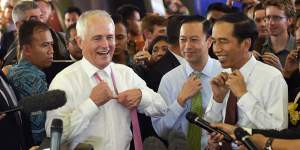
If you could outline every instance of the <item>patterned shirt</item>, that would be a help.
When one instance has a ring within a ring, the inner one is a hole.
[[[46,75],[39,69],[28,61],[24,59],[23,59],[18,63],[20,64],[13,65],[10,69],[7,76],[11,85],[15,88],[16,92],[21,99],[27,96],[30,96],[44,93],[48,90],[48,86],[46,80]],[[44,112],[39,111],[37,112],[32,112],[30,115],[31,126],[33,139],[35,144],[40,144],[45,136],[45,132],[44,125],[45,127],[46,113]]]

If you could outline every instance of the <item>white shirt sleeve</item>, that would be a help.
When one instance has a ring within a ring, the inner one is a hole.
[[[62,141],[74,139],[73,138],[82,132],[89,124],[92,117],[98,112],[98,108],[96,104],[90,99],[89,98],[82,101],[82,103],[75,107],[73,103],[76,98],[74,95],[75,91],[72,90],[72,84],[69,83],[64,80],[59,80],[62,78],[55,80],[50,84],[49,90],[55,89],[59,89],[65,91],[66,93],[67,99],[67,103],[62,107],[55,110],[49,111],[48,110],[47,115],[46,124],[45,124],[47,136],[50,136],[51,123],[54,118],[58,118],[62,120],[63,122],[63,130]]]
[[[239,108],[243,111],[251,122],[254,123],[257,128],[262,129],[275,129],[279,130],[287,128],[288,122],[287,105],[288,97],[287,86],[283,78],[281,77],[272,79],[268,85],[265,85],[265,91],[260,92],[266,92],[261,95],[264,95],[264,100],[258,100],[253,93],[249,92],[245,94],[239,99],[237,104]]]
[[[179,116],[183,113],[185,109],[178,103],[177,99],[177,95],[174,93],[169,89],[170,85],[167,85],[170,83],[164,76],[161,81],[158,91],[159,94],[163,97],[167,104],[169,109],[165,116],[154,117],[150,118],[152,119],[152,124],[156,132],[159,136],[164,138],[167,139],[170,131],[173,129],[175,124],[178,120]]]

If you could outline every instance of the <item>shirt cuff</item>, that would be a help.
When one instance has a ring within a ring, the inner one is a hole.
[[[92,118],[98,111],[99,109],[97,105],[89,98],[88,99],[81,104],[80,103],[79,109],[81,113],[82,113],[84,117]]]
[[[251,135],[252,135],[252,130],[253,129],[249,128],[242,127],[242,129],[243,129]]]
[[[144,108],[150,105],[151,105],[151,100],[148,99],[152,97],[152,96],[150,92],[146,92],[148,91],[144,89],[140,89],[142,94],[141,100],[139,106],[138,107]]]
[[[177,116],[179,116],[182,112],[183,111],[185,110],[184,107],[183,107],[179,104],[177,100],[172,104],[170,105],[169,109]]]

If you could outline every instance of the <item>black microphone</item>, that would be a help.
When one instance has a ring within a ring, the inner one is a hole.
[[[62,106],[66,103],[66,99],[65,92],[61,90],[53,90],[42,94],[26,97],[19,101],[17,106],[10,109],[2,112],[3,113],[11,113],[17,111],[21,111],[27,113],[39,111],[46,111],[55,109]]]
[[[60,146],[62,133],[63,129],[63,123],[61,119],[54,119],[52,120],[51,129],[51,139],[50,150],[60,150]]]
[[[232,137],[222,130],[221,129],[212,127],[209,122],[206,121],[200,117],[196,114],[192,112],[188,112],[186,115],[186,119],[190,122],[204,129],[210,133],[214,132],[222,134],[224,136],[224,140],[228,142],[232,142],[233,141]]]
[[[234,130],[235,137],[236,135],[237,140],[241,141],[247,148],[249,150],[258,150],[258,149],[250,139],[250,137],[249,133],[242,129],[242,128],[239,127]]]

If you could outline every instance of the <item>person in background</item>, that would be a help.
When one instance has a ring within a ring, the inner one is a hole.
[[[37,4],[41,11],[41,22],[48,23],[49,20],[51,16],[52,7],[49,1],[50,0],[35,0],[33,1]]]
[[[46,74],[41,70],[47,67],[51,66],[53,59],[53,39],[51,34],[50,29],[47,25],[41,22],[37,21],[29,21],[23,23],[20,28],[18,33],[20,50],[21,57],[18,63],[14,65],[10,68],[7,76],[10,82],[15,89],[21,99],[27,96],[31,96],[44,93],[48,90],[48,85],[46,79]],[[46,112],[39,111],[37,112],[31,112],[30,116],[32,135],[34,142],[34,144],[39,145],[43,140],[45,136],[45,128]]]
[[[76,27],[76,23],[68,27],[67,31],[66,32],[66,40],[67,48],[69,52],[70,56],[70,59],[76,61],[81,59],[82,57],[82,51],[79,47],[76,41],[77,32]]]
[[[168,40],[166,36],[157,36],[157,37],[153,39],[153,40],[150,44],[149,46],[149,50],[151,54],[150,64],[154,63],[158,61],[169,51],[168,48]]]
[[[70,28],[68,27],[70,26],[75,23],[76,23],[78,19],[82,12],[80,8],[72,6],[72,7],[67,8],[67,9],[64,14],[64,23],[66,28]]]
[[[128,66],[129,66],[132,64],[132,60],[129,55],[128,52],[128,35],[126,26],[124,24],[122,16],[118,14],[111,15],[115,25],[115,31],[116,45],[114,54],[112,60],[116,63],[124,64]]]
[[[266,38],[268,38],[268,31],[266,25],[265,19],[266,13],[262,3],[258,3],[260,4],[255,5],[253,12],[253,20],[254,20],[257,27],[258,33],[258,38],[255,45],[254,50],[258,52],[258,53],[262,53],[259,51],[262,49],[263,43],[264,43]]]

